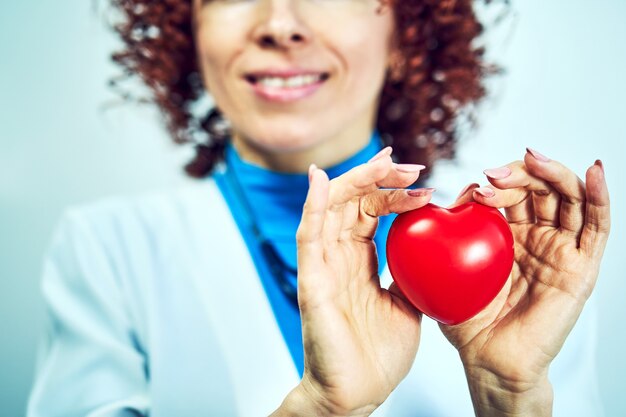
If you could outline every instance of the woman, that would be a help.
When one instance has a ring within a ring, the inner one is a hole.
[[[481,98],[482,54],[470,45],[480,31],[469,1],[380,3],[375,0],[260,0],[252,2],[174,1],[161,2],[117,1],[130,20],[119,29],[129,48],[116,59],[147,82],[177,141],[191,140],[194,128],[193,104],[204,85],[220,108],[203,121],[210,136],[187,171],[208,179],[185,189],[134,199],[114,199],[69,211],[47,259],[43,286],[50,313],[50,336],[29,407],[29,415],[300,415],[470,415],[481,415],[550,415],[555,392],[579,374],[575,365],[553,382],[547,373],[593,289],[609,228],[609,201],[601,162],[588,168],[585,184],[564,166],[530,149],[522,160],[486,172],[490,186],[472,184],[462,191],[455,205],[469,200],[504,209],[516,239],[516,260],[509,281],[491,305],[464,324],[440,329],[460,357],[470,401],[449,401],[460,373],[446,369],[429,375],[412,366],[422,339],[422,318],[395,287],[381,288],[377,275],[384,272],[383,244],[391,217],[379,217],[418,208],[430,201],[433,188],[412,188],[424,167],[411,162],[432,163],[437,154],[451,148],[457,109]],[[577,410],[558,409],[564,415],[591,415],[594,405],[585,385],[575,385]],[[444,393],[428,386],[435,378],[451,381]],[[590,357],[584,338],[575,344],[583,359]],[[387,144],[393,140],[397,162]]]

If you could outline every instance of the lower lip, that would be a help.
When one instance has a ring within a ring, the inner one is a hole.
[[[299,100],[314,94],[322,85],[325,82],[321,80],[311,84],[310,84],[299,87],[286,88],[265,86],[260,83],[251,83],[252,88],[256,95],[268,101],[285,103]]]

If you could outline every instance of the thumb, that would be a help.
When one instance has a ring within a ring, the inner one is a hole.
[[[450,209],[475,200],[473,198],[473,190],[481,186],[477,183],[470,183],[460,192],[456,199],[454,203],[448,207]]]
[[[421,320],[423,313],[415,307],[413,305],[406,297],[402,292],[395,282],[392,282],[388,290],[394,299],[394,301],[398,301],[402,304]]]

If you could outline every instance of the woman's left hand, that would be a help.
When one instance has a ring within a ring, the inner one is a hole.
[[[455,204],[471,200],[490,206],[504,209],[515,239],[515,259],[512,272],[505,286],[491,304],[474,318],[455,326],[440,326],[446,337],[459,351],[466,372],[476,415],[551,415],[552,391],[548,376],[548,369],[578,318],[596,283],[601,260],[610,229],[609,196],[602,165],[599,160],[587,170],[585,184],[567,167],[530,149],[523,159],[501,168],[484,171],[492,186],[470,189],[461,195]]]

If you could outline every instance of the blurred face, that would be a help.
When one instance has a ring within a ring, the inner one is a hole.
[[[203,80],[219,108],[232,124],[234,141],[239,150],[252,154],[251,160],[278,158],[288,154],[291,160],[304,159],[303,163],[332,163],[355,152],[366,144],[374,126],[378,100],[389,62],[394,28],[393,14],[389,6],[382,9],[378,0],[194,0],[194,18],[196,42]]]

